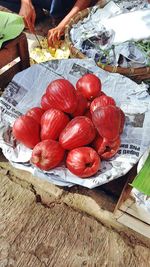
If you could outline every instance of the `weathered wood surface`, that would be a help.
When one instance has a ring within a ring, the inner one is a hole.
[[[30,65],[29,59],[29,55],[27,39],[25,33],[21,33],[18,37],[14,39],[7,42],[6,43],[0,50],[0,88],[3,89],[6,87],[13,77],[16,74],[20,71],[21,71],[29,67]],[[19,62],[16,62],[17,59],[19,59]],[[6,67],[6,71],[5,69]]]
[[[62,203],[53,202],[49,208],[35,202],[35,195],[29,190],[24,188],[10,180],[4,171],[0,176],[1,183],[0,190],[0,267],[70,267],[78,267],[82,266],[95,267],[132,267],[136,266],[145,267],[150,266],[150,249],[139,243],[132,242],[128,239],[121,236],[112,230],[103,226],[93,218],[89,217],[82,213],[73,210]]]
[[[140,233],[146,237],[150,240],[150,213],[137,204],[132,197],[131,197],[127,199],[116,212],[115,215],[116,220],[122,224],[130,228],[139,233]]]

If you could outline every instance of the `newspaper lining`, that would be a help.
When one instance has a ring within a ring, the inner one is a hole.
[[[88,188],[94,188],[126,174],[139,159],[150,145],[150,138],[149,134],[150,128],[150,97],[147,91],[147,86],[144,84],[139,85],[127,78],[119,74],[115,74],[104,71],[98,67],[93,60],[88,59],[84,60],[76,59],[69,59],[65,60],[55,60],[40,64],[36,64],[25,70],[15,75],[13,79],[5,90],[0,100],[0,146],[5,156],[11,163],[14,167],[29,171],[34,175],[42,179],[45,179],[57,185],[66,186],[71,186],[75,184],[81,185]],[[12,126],[15,120],[20,114],[24,114],[29,108],[36,106],[40,106],[40,100],[45,91],[47,86],[51,81],[61,77],[69,80],[74,85],[81,76],[87,73],[94,73],[102,80],[102,90],[107,94],[113,97],[118,105],[125,112],[126,120],[124,131],[121,137],[121,146],[117,155],[108,161],[102,161],[102,165],[97,174],[90,178],[82,179],[74,175],[66,168],[64,164],[48,172],[41,171],[30,163],[30,159],[32,151],[21,144],[16,142],[12,135]]]

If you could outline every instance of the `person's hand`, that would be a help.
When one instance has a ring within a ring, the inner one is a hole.
[[[33,6],[31,1],[29,0],[23,0],[21,4],[21,7],[19,13],[20,16],[23,16],[25,24],[25,28],[26,27],[28,28],[30,32],[34,32],[35,30],[34,28],[36,16],[35,10]]]
[[[48,33],[47,40],[48,38],[48,46],[51,47],[55,47],[56,43],[57,44],[61,37],[62,36],[64,35],[65,27],[63,26],[59,26],[58,24],[58,26],[54,28],[49,30]]]

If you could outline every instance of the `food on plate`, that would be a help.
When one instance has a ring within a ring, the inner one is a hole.
[[[33,149],[31,159],[32,164],[33,164],[42,170],[48,171],[58,166],[63,160],[68,169],[74,174],[82,178],[88,178],[97,173],[100,169],[102,160],[109,160],[116,155],[119,150],[121,141],[120,136],[122,134],[125,122],[125,114],[117,105],[115,101],[111,96],[107,96],[101,89],[102,85],[100,80],[95,74],[85,74],[76,82],[76,90],[68,79],[57,79],[52,81],[45,89],[45,91],[40,100],[41,107],[34,107],[28,110],[26,114],[19,117],[15,122],[13,128],[13,135],[17,140],[29,148]],[[65,157],[65,151],[68,150],[66,153],[67,157]]]
[[[43,170],[47,171],[53,168],[54,168],[60,164],[64,157],[65,150],[63,149],[57,141],[51,140],[44,140],[40,142],[33,148],[31,159],[31,162],[39,168]]]
[[[104,138],[104,142],[110,141],[114,141],[119,137],[121,121],[121,115],[119,110],[116,106],[110,105],[108,106],[100,107],[95,110],[92,114],[92,120],[100,136],[101,136]]]
[[[41,119],[41,140],[51,139],[54,140],[58,139],[60,134],[64,128],[65,128],[69,121],[69,117],[61,111],[53,108],[46,110]]]
[[[66,160],[66,164],[68,169],[74,174],[82,178],[90,177],[91,176],[97,173],[97,172],[100,168],[101,161],[99,156],[95,150],[93,148],[89,147],[80,147],[74,149],[69,152]]]
[[[26,115],[23,115],[21,116],[15,120],[14,124],[12,129],[13,135],[19,142],[23,144],[27,147],[33,149],[36,144],[40,142],[40,124],[31,117]]]
[[[64,149],[69,150],[79,147],[89,144],[94,140],[96,133],[95,128],[91,120],[88,118],[84,116],[79,116],[74,118],[67,124],[67,125],[60,135],[59,140],[59,141],[61,145]]]
[[[65,59],[69,58],[70,54],[70,50],[66,42],[62,41],[58,42],[55,46],[55,48],[51,47],[48,47],[47,38],[42,38],[40,41],[42,48],[41,48],[37,45],[33,47],[33,44],[30,50],[30,56],[33,61],[33,63],[39,63],[44,62],[49,60],[58,59]]]
[[[51,107],[54,108],[55,108],[67,113],[72,113],[76,110],[77,104],[77,99],[76,92],[74,87],[68,80],[64,79],[58,79],[53,81],[48,85],[48,86],[46,90],[46,94]]]
[[[92,74],[87,74],[83,75],[77,82],[76,85],[77,91],[83,95],[83,96],[89,100],[93,99],[98,96],[99,96],[99,95],[101,91],[101,81],[96,75]]]
[[[98,107],[92,114],[92,119],[95,126],[99,134],[96,137],[93,143],[93,146],[96,150],[102,159],[107,160],[113,157],[118,151],[121,143],[120,138],[120,134],[122,133],[124,125],[125,120],[125,116],[122,110],[116,106],[110,105],[102,107]]]
[[[34,119],[40,124],[42,115],[43,115],[45,111],[41,108],[39,107],[34,107],[30,109],[29,109],[26,114],[28,116],[32,117]]]

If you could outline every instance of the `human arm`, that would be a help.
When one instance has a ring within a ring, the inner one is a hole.
[[[90,0],[77,0],[75,4],[71,10],[58,25],[58,26],[54,28],[49,30],[48,33],[48,45],[50,46],[54,46],[56,42],[60,39],[63,34],[64,36],[65,27],[68,23],[72,17],[80,11],[86,8],[90,5],[92,1]]]
[[[34,27],[36,16],[35,10],[32,4],[32,1],[30,0],[21,0],[21,9],[20,7],[19,15],[23,17],[24,19],[25,25],[29,30],[30,32],[34,32]]]

